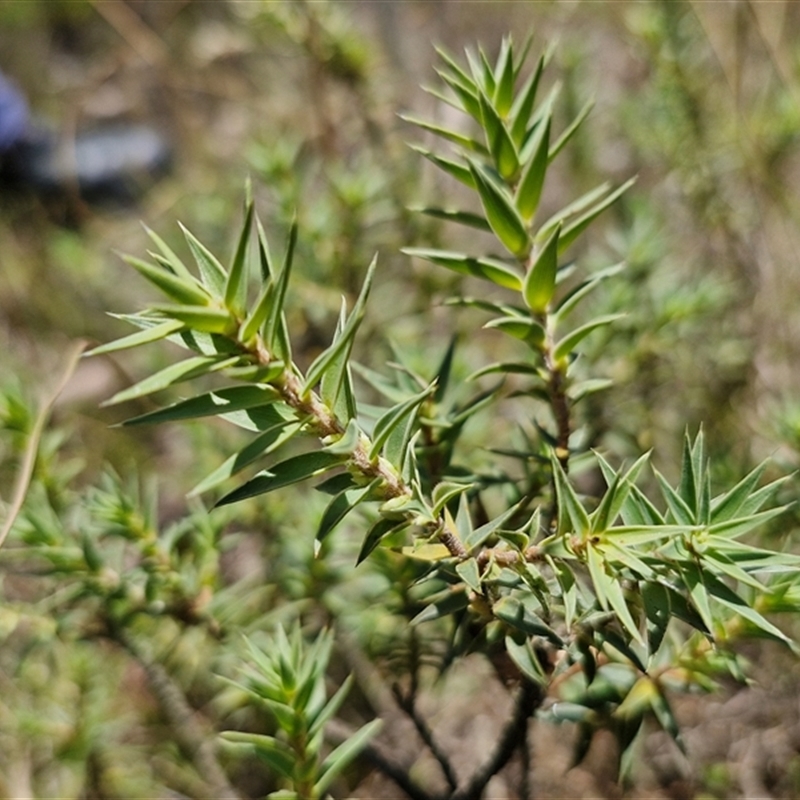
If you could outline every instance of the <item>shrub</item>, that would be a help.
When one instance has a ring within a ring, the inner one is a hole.
[[[741,541],[786,510],[774,499],[785,479],[763,483],[763,463],[726,490],[713,487],[703,430],[687,433],[675,482],[649,466],[649,452],[627,463],[591,450],[581,410],[609,385],[590,359],[592,337],[611,336],[626,307],[595,316],[583,312],[608,282],[626,280],[623,263],[585,273],[567,257],[587,230],[632,184],[600,185],[543,219],[542,199],[551,165],[587,118],[588,105],[561,131],[555,121],[556,89],[542,97],[543,54],[526,74],[527,44],[520,52],[507,38],[493,63],[482,50],[468,51],[466,64],[440,50],[441,88],[430,92],[463,114],[458,128],[407,116],[407,121],[452,148],[447,152],[416,144],[417,154],[463,186],[464,208],[425,207],[424,214],[469,228],[475,252],[407,246],[406,255],[460,275],[448,304],[501,340],[502,357],[466,372],[459,360],[476,358],[455,336],[439,358],[398,351],[382,371],[353,358],[381,258],[372,259],[355,299],[343,301],[331,336],[312,358],[296,349],[287,306],[297,272],[298,225],[290,226],[281,258],[275,257],[249,188],[234,254],[225,264],[184,228],[191,267],[154,231],[150,258],[125,257],[167,300],[123,317],[138,330],[90,352],[94,357],[168,340],[188,357],[147,375],[109,400],[111,404],[139,401],[183,383],[195,388],[186,397],[127,420],[128,426],[220,419],[246,432],[247,440],[199,483],[192,495],[216,498],[210,514],[199,502],[187,517],[164,523],[152,492],[109,473],[94,487],[75,491],[64,473],[41,471],[6,555],[52,581],[58,624],[26,610],[32,631],[55,647],[67,640],[78,673],[87,642],[112,641],[108,669],[122,670],[122,652],[138,663],[168,730],[158,780],[195,796],[270,792],[276,798],[319,798],[333,791],[360,752],[413,798],[477,798],[517,753],[527,772],[531,717],[577,723],[576,761],[582,760],[598,730],[610,731],[618,742],[618,770],[626,770],[647,723],[659,726],[683,747],[670,699],[676,692],[711,689],[720,676],[745,677],[737,643],[754,635],[797,647],[767,616],[798,609],[797,556]],[[418,707],[421,688],[475,652],[485,658],[514,697],[508,719],[482,763],[461,775]],[[392,685],[397,702],[440,767],[442,776],[423,782],[385,751],[369,714],[370,670]],[[88,716],[77,719],[65,748],[104,765],[120,758]],[[224,562],[252,529],[272,535],[266,563],[239,577]],[[191,708],[202,705],[228,746],[220,751]],[[269,770],[254,789],[246,765],[257,756]],[[361,670],[348,679],[331,655],[333,646]],[[51,719],[63,700],[56,691],[39,698]],[[20,691],[39,692],[36,675],[21,675]],[[220,691],[214,671],[234,681]],[[343,706],[352,683],[359,697]],[[103,698],[106,716],[119,699]],[[339,745],[326,750],[325,730]],[[526,796],[527,776],[516,790]]]

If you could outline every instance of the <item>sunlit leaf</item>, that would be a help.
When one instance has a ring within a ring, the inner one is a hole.
[[[237,453],[229,458],[191,490],[190,496],[196,496],[206,492],[222,483],[259,459],[264,457],[282,446],[300,432],[303,425],[299,422],[294,422],[278,419],[273,425],[262,430],[256,437]]]
[[[542,54],[534,71],[527,80],[517,95],[510,112],[510,117],[512,121],[511,132],[513,139],[519,148],[524,139],[533,109],[538,88],[544,66],[545,58]]]
[[[151,307],[153,312],[168,318],[179,321],[183,325],[197,331],[209,333],[221,333],[230,334],[236,329],[236,321],[228,310],[213,308],[203,305],[173,305],[161,304]]]
[[[551,161],[555,158],[574,135],[590,113],[594,105],[594,101],[590,100],[584,106],[573,121],[553,145],[548,154],[548,160]]]
[[[184,324],[176,320],[170,320],[136,332],[104,345],[92,349],[85,353],[84,357],[99,355],[135,347],[164,339],[178,331],[184,329]]]
[[[624,314],[610,314],[594,319],[569,333],[556,343],[554,350],[554,357],[556,361],[560,361],[566,358],[584,338],[596,330],[609,325],[625,316]]]
[[[430,132],[447,140],[452,142],[465,150],[470,151],[483,156],[489,156],[489,151],[485,146],[476,140],[466,135],[453,131],[431,122],[410,115],[400,114],[400,118],[407,122]]]
[[[516,206],[524,221],[530,222],[536,214],[539,204],[547,170],[547,160],[551,121],[548,116],[537,128],[530,146],[532,151],[530,158],[525,163],[515,197]]]
[[[376,423],[373,430],[372,444],[369,456],[374,459],[380,452],[392,432],[406,420],[409,416],[413,415],[422,402],[432,395],[435,389],[435,382],[412,397],[385,412]]]
[[[442,170],[470,188],[475,189],[475,182],[468,166],[436,154],[418,145],[410,144],[411,148],[422,155]]]
[[[247,250],[251,232],[254,209],[252,198],[249,198],[246,206],[245,217],[236,250],[232,262],[230,271],[227,277],[224,289],[224,305],[235,314],[242,314],[244,310],[247,282],[247,276],[245,271]]]
[[[522,281],[517,271],[507,264],[499,260],[486,257],[480,258],[454,252],[421,248],[403,248],[402,252],[409,256],[421,258],[463,275],[468,275],[485,279],[499,286],[515,290],[521,289]]]
[[[531,249],[531,241],[524,222],[520,216],[508,191],[502,187],[476,162],[469,161],[470,169],[488,221],[500,241],[511,253],[519,258],[524,258]]]
[[[484,216],[470,212],[433,207],[424,207],[422,208],[414,208],[408,209],[418,213],[422,213],[432,217],[461,224],[488,232],[491,232],[491,227]]]
[[[317,357],[307,371],[302,391],[307,392],[317,383],[328,370],[332,370],[335,377],[327,386],[325,399],[329,406],[333,406],[342,388],[349,354],[356,334],[363,317],[378,258],[374,257],[369,267],[360,293],[346,322],[334,338],[332,344]]]
[[[200,272],[204,286],[216,297],[221,299],[224,295],[224,290],[227,276],[223,267],[213,254],[187,229],[182,224],[178,223],[188,244]]]
[[[147,377],[133,386],[119,392],[102,404],[107,406],[142,397],[162,390],[176,383],[188,380],[223,369],[238,362],[239,356],[225,358],[200,356],[190,358],[178,363],[169,366]]]
[[[536,254],[525,278],[523,289],[523,297],[528,307],[535,313],[540,314],[547,308],[554,294],[557,268],[558,264],[558,242],[561,228],[559,224],[555,229],[553,233]]]
[[[486,133],[491,154],[499,174],[507,181],[514,180],[519,170],[519,158],[510,135],[497,111],[485,94],[480,91],[479,99],[484,129]]]
[[[201,306],[208,305],[211,300],[211,296],[194,282],[177,276],[173,273],[161,267],[155,266],[133,256],[121,255],[124,261],[135,268],[140,274],[156,286],[167,295],[180,303]]]

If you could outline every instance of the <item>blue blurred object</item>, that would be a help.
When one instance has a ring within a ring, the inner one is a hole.
[[[118,122],[83,131],[68,139],[60,139],[52,130],[32,123],[26,99],[8,79],[0,72],[0,189],[28,189],[45,196],[77,196],[85,201],[102,205],[127,205],[135,201],[154,180],[168,172],[172,161],[171,147],[163,136],[148,126]]]
[[[18,89],[0,72],[0,154],[10,149],[24,138],[30,127],[30,115],[28,105],[24,97]]]

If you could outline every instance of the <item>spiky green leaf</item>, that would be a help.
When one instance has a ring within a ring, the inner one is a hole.
[[[267,470],[261,472],[249,481],[223,497],[216,505],[221,506],[270,492],[289,485],[306,480],[328,471],[343,463],[344,457],[323,451],[319,451],[298,455],[277,464]]]

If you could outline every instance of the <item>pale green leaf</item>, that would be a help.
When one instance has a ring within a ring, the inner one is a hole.
[[[402,252],[410,256],[420,258],[449,269],[460,274],[477,277],[488,280],[499,286],[515,290],[520,290],[522,286],[522,281],[517,271],[509,265],[499,260],[486,257],[478,258],[455,252],[422,248],[403,248]]]
[[[213,296],[221,299],[224,295],[224,290],[227,276],[223,267],[213,254],[182,224],[178,223],[185,237],[200,272],[203,283]]]
[[[470,151],[482,156],[489,156],[489,151],[485,146],[473,138],[455,131],[450,130],[434,123],[410,115],[400,114],[400,118],[407,122],[430,132],[447,140],[452,142],[467,151]]]
[[[240,451],[229,458],[191,490],[189,496],[196,496],[204,493],[217,486],[257,460],[278,449],[301,431],[303,423],[278,420],[271,426],[262,431]]]
[[[519,214],[507,189],[495,181],[485,169],[475,161],[470,160],[469,164],[488,222],[500,241],[512,254],[521,259],[527,256],[532,244],[525,224]]]
[[[321,766],[321,775],[313,789],[313,797],[323,797],[330,785],[339,774],[353,761],[382,726],[382,720],[377,719],[370,722],[351,735],[341,744],[332,751],[323,762]]]
[[[328,395],[325,399],[329,406],[333,406],[342,387],[348,357],[352,347],[354,338],[365,313],[365,308],[378,258],[374,257],[368,269],[362,289],[346,322],[330,346],[317,357],[307,371],[302,391],[306,393],[315,386],[328,369],[335,370],[336,380],[328,388]]]
[[[523,289],[523,297],[528,307],[536,314],[541,314],[546,310],[554,294],[558,261],[558,246],[561,228],[558,224],[553,233],[536,254],[525,278]]]
[[[99,355],[139,346],[166,338],[184,328],[184,324],[173,319],[133,333],[111,342],[97,347],[85,353],[84,357]]]
[[[555,345],[554,352],[554,357],[556,361],[560,361],[566,358],[584,338],[596,330],[609,325],[625,316],[624,314],[612,314],[596,318],[574,330],[565,336]]]
[[[372,443],[369,455],[371,459],[377,457],[393,430],[403,423],[409,416],[414,414],[420,405],[434,393],[436,386],[434,382],[419,393],[386,411],[374,425]]]
[[[167,295],[180,303],[202,306],[209,304],[211,299],[209,294],[196,284],[195,280],[184,279],[165,269],[151,264],[133,256],[121,255],[124,261],[135,268],[140,274],[156,286]]]
[[[229,311],[204,305],[160,304],[152,306],[151,310],[155,313],[179,322],[184,326],[200,332],[230,334],[236,329],[236,320]]]
[[[176,383],[188,380],[223,369],[238,362],[239,356],[225,358],[200,356],[190,358],[176,364],[171,365],[142,380],[133,386],[119,392],[103,403],[104,407],[139,398],[160,391]]]
[[[468,167],[463,164],[444,157],[434,153],[418,145],[411,144],[410,147],[430,161],[435,165],[470,188],[475,190],[475,182]]]
[[[409,210],[415,212],[425,214],[429,216],[447,221],[455,222],[466,226],[489,232],[493,230],[484,216],[470,212],[434,207],[409,208]]]
[[[531,144],[532,155],[525,163],[515,197],[516,206],[522,218],[529,223],[535,215],[538,208],[547,171],[547,158],[551,121],[549,117],[538,126]]]
[[[591,111],[594,105],[594,101],[590,100],[584,106],[573,121],[554,144],[548,154],[548,161],[552,162],[568,142],[572,138]]]
[[[490,152],[498,172],[504,180],[511,182],[516,178],[520,167],[519,158],[510,135],[497,111],[484,93],[480,91],[479,99],[484,129],[486,133]]]
[[[241,315],[244,310],[247,285],[246,264],[247,247],[249,243],[254,209],[252,198],[249,199],[246,205],[245,217],[237,246],[224,288],[224,304],[233,314]]]

